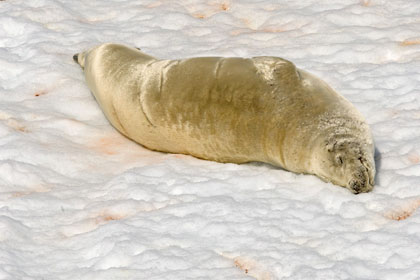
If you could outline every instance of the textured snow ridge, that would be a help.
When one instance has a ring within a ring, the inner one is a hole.
[[[416,0],[281,1],[259,0],[132,1],[34,0],[1,0],[0,8],[0,279],[406,279],[420,279],[420,77],[420,2]],[[242,56],[275,55],[291,60],[298,66],[320,76],[356,105],[371,126],[377,148],[378,183],[372,193],[357,195],[308,175],[298,175],[259,163],[239,165],[209,162],[187,156],[166,154],[149,151],[125,138],[110,126],[88,89],[81,70],[72,60],[73,54],[95,45],[111,41],[135,46],[156,57],[177,58],[196,56]]]

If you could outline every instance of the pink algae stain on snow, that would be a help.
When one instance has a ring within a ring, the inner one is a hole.
[[[107,155],[114,155],[127,153],[126,155],[134,156],[140,151],[141,147],[131,140],[127,138],[122,135],[113,132],[97,137],[90,141],[88,147],[102,154]],[[127,152],[129,151],[129,154]]]
[[[263,265],[256,261],[250,258],[241,256],[237,256],[235,257],[225,253],[219,252],[217,252],[219,255],[229,260],[233,261],[233,265],[240,270],[245,274],[259,280],[268,280],[273,279],[272,275],[271,274]]]
[[[416,152],[415,151],[408,154],[408,160],[413,164],[419,164],[420,162],[420,155]]]
[[[36,186],[32,189],[24,191],[20,191],[12,192],[11,194],[11,198],[17,198],[22,197],[36,193],[43,193],[47,192],[51,190],[51,187],[48,187],[43,185],[39,185],[37,186]]]
[[[158,2],[153,2],[147,5],[146,4],[146,8],[155,8],[161,6],[163,3],[160,1],[156,1]]]
[[[238,29],[236,29],[230,32],[231,35],[236,36],[245,33],[279,33],[288,31],[288,29],[280,26],[272,25],[256,27],[250,19],[246,18],[241,18],[240,20],[244,28]]]
[[[219,8],[224,11],[226,11],[230,9],[230,3],[226,3],[228,2],[224,3],[221,3]]]
[[[164,154],[154,151],[150,150],[126,137],[122,135],[115,132],[112,132],[92,139],[88,142],[86,146],[90,149],[101,155],[106,156],[119,157],[118,161],[123,165],[128,164],[132,164],[139,161],[149,164],[155,164],[160,163],[165,160]]]
[[[5,122],[5,125],[17,131],[24,132],[29,132],[25,125],[22,124],[21,121],[18,120],[14,118],[10,115],[6,113],[2,112],[0,112],[0,120]]]
[[[195,13],[191,15],[193,16],[193,17],[201,19],[206,19],[204,18],[210,17],[206,15],[201,13]]]
[[[234,36],[237,36],[244,33],[249,33],[249,30],[241,29],[237,29],[230,32],[230,34]]]
[[[34,93],[35,98],[36,97],[38,97],[44,95],[48,93],[46,90],[41,90]]]
[[[197,10],[193,7],[190,8],[190,13],[193,17],[197,18],[202,19],[208,18],[218,13],[223,12],[230,10],[231,6],[230,2],[226,1],[221,1],[223,2],[214,2],[209,4],[208,8],[203,10],[204,9]]]
[[[11,118],[12,119],[8,119],[6,123],[8,127],[9,127],[15,130],[22,132],[29,132],[29,131],[26,126],[23,125],[23,124],[16,120]]]
[[[177,158],[181,159],[190,158],[191,156],[190,155],[180,154],[174,154],[174,157]]]
[[[415,199],[417,200],[413,200],[400,208],[401,209],[395,210],[389,211],[389,212],[385,214],[385,217],[392,220],[399,221],[404,220],[411,216],[420,206],[420,199]]]
[[[369,7],[371,4],[371,0],[361,0],[360,3],[361,5],[365,7]]]
[[[263,268],[259,263],[251,259],[242,257],[241,258],[240,256],[233,259],[234,261],[234,265],[241,270],[246,274],[255,278],[255,279],[262,280],[268,280],[272,279],[272,277],[270,273],[264,269]]]
[[[401,42],[400,41],[400,46],[407,46],[420,45],[420,38],[416,39],[408,39]]]
[[[257,29],[252,26],[252,21],[250,19],[246,18],[242,18],[240,19],[243,24],[249,29],[254,30],[255,30]]]
[[[255,27],[252,26],[252,21],[246,18],[241,18],[240,20],[242,24],[243,26],[244,24],[244,28],[237,29],[230,32],[231,35],[235,36],[246,33],[246,34],[250,33],[254,33],[258,31]]]
[[[282,27],[268,26],[270,27],[266,27],[261,30],[261,31],[269,33],[276,33],[283,32],[287,31],[281,28]]]
[[[130,140],[119,134],[114,133],[109,135],[99,137],[92,140],[88,146],[94,150],[102,154],[107,155],[112,155],[123,154],[126,150],[128,145],[135,148],[131,150],[129,151],[131,156],[136,154],[135,147],[141,149],[134,144],[130,142]]]
[[[95,223],[98,224],[103,224],[111,221],[115,221],[123,219],[127,217],[127,215],[121,214],[110,213],[104,212],[105,213],[101,213],[98,217],[95,218]]]
[[[255,266],[253,261],[246,260],[240,257],[238,257],[234,259],[234,262],[235,266],[245,272],[245,274],[248,274],[250,269],[251,269]]]
[[[115,137],[111,136],[112,137],[102,137],[96,140],[95,141],[92,146],[94,149],[104,154],[111,155],[117,154],[119,152],[119,148],[123,145],[122,141],[119,137]]]
[[[113,221],[121,220],[130,216],[126,213],[114,213],[105,210],[89,217],[73,223],[69,225],[62,227],[62,234],[64,238],[71,238],[78,235],[87,233],[95,230],[101,226]]]
[[[236,29],[230,32],[231,35],[233,36],[237,36],[243,34],[247,34],[260,32],[269,33],[278,33],[288,31],[280,27],[276,27],[270,26],[268,27],[264,27],[260,29],[255,29],[248,27],[246,30],[245,28],[241,29]]]
[[[17,192],[13,192],[11,195],[11,197],[16,198],[25,196],[31,193],[32,192],[26,191],[19,191]]]
[[[265,6],[264,5],[263,10],[268,11],[273,11],[279,8],[279,7],[274,4],[272,4],[270,5]]]

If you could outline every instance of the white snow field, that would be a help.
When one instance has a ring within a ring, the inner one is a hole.
[[[420,0],[307,0],[301,1],[245,0],[146,0],[142,1],[116,0],[0,0],[0,279],[384,279],[420,279],[420,128]],[[156,57],[173,59],[195,56],[251,56],[272,55],[288,59],[325,80],[359,109],[371,126],[377,149],[377,182],[373,192],[358,195],[309,175],[299,175],[260,163],[224,164],[201,160],[188,156],[152,152],[123,137],[108,123],[86,85],[82,70],[72,60],[73,54],[105,42],[115,42],[135,46]]]

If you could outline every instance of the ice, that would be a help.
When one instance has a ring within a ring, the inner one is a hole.
[[[0,279],[420,279],[420,114],[420,2],[415,0],[293,1],[245,0],[131,1],[3,0],[0,4]],[[196,56],[245,56],[274,55],[288,59],[325,80],[353,103],[362,113],[371,127],[376,144],[377,183],[372,193],[356,195],[313,176],[295,174],[261,163],[239,165],[210,162],[183,155],[174,155],[150,151],[130,141],[110,126],[87,87],[82,71],[72,60],[73,54],[105,42],[115,42],[135,46],[154,56],[169,59]]]

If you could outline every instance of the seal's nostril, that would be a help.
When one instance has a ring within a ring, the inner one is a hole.
[[[354,194],[357,194],[361,192],[361,187],[359,183],[357,181],[353,180],[349,183],[350,189]]]
[[[77,63],[78,63],[78,54],[76,54],[73,56],[73,60]]]
[[[353,190],[355,194],[359,194],[361,191],[360,186],[356,186],[352,188],[354,189]]]

